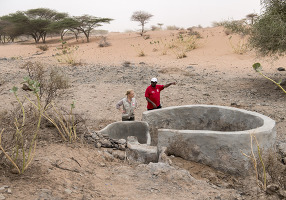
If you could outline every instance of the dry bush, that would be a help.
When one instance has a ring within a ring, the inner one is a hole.
[[[144,45],[139,45],[141,44],[133,45],[134,44],[130,45],[134,48],[137,53],[137,54],[139,57],[143,57],[147,55],[145,53],[144,50],[146,46]]]
[[[143,39],[148,40],[146,39],[150,39],[150,35],[143,35]]]
[[[107,47],[111,45],[107,40],[107,38],[103,36],[100,37],[99,45],[97,46],[102,47]]]
[[[38,62],[33,63],[33,62],[28,61],[30,62],[25,63],[22,68],[26,69],[30,78],[31,79],[37,81],[40,85],[39,89],[40,87],[39,95],[41,99],[41,100],[45,101],[44,106],[45,107],[53,100],[58,96],[60,91],[69,87],[68,79],[64,74],[59,68],[53,68],[49,70],[44,70],[44,68],[42,64]]]
[[[77,140],[78,139],[78,135],[82,133],[84,134],[85,133],[87,129],[85,125],[85,121],[81,115],[74,112],[75,106],[74,102],[71,104],[69,110],[65,108],[56,106],[54,103],[51,103],[47,109],[43,113],[43,117],[47,120],[46,122],[46,126],[50,127],[54,127],[56,128],[58,133],[62,140],[63,141],[68,141],[71,143]]]
[[[230,35],[229,40],[229,41],[234,53],[239,54],[241,55],[245,53],[249,50],[249,46],[248,42],[244,39],[243,38],[236,42],[232,42],[232,38]]]
[[[197,31],[194,31],[192,27],[191,27],[187,29],[188,31],[188,35],[195,36],[197,37],[195,38],[202,38],[201,34]]]
[[[179,30],[180,28],[174,25],[172,26],[168,26],[166,27],[168,31],[169,30]]]
[[[198,46],[198,40],[195,36],[191,36],[187,35],[179,34],[179,36],[173,39],[172,40],[169,46],[169,47],[179,60],[180,59],[186,57],[187,57],[186,53],[192,50],[197,48]]]
[[[131,62],[129,61],[124,61],[122,64],[123,67],[130,67],[131,66]]]
[[[73,66],[81,65],[81,63],[77,58],[77,56],[79,54],[74,53],[78,50],[79,46],[74,46],[68,45],[66,41],[62,41],[61,43],[61,47],[59,48],[57,48],[53,51],[57,51],[56,55],[55,53],[55,57],[59,63],[72,65]],[[84,42],[84,41],[85,40],[81,41]]]
[[[43,51],[47,51],[49,49],[48,45],[41,45],[36,47]]]
[[[156,31],[161,30],[161,28],[157,26],[153,25],[152,24],[151,29],[152,31]]]

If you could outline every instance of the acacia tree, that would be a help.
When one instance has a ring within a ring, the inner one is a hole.
[[[153,18],[153,15],[144,11],[136,11],[132,14],[131,19],[131,21],[137,21],[141,24],[138,26],[141,26],[141,30],[140,35],[143,36],[144,32],[144,27],[147,22],[148,24],[148,22],[151,18],[152,16]]]
[[[18,12],[16,13],[7,15],[0,17],[0,41],[4,43],[7,41],[7,42],[11,41],[14,42],[14,39],[19,36],[25,33],[26,29],[25,23],[26,24],[28,20],[28,19],[22,12]]]
[[[51,32],[60,33],[61,39],[62,40],[64,40],[64,35],[68,32],[66,31],[71,31],[75,33],[76,40],[78,36],[78,31],[76,30],[80,25],[80,23],[74,19],[69,17],[67,18],[63,18],[62,20],[51,23],[48,28]]]
[[[250,24],[253,25],[255,20],[258,16],[258,15],[254,13],[249,13],[251,14],[246,15],[246,18],[250,20]]]
[[[68,16],[66,13],[60,13],[56,11],[50,9],[44,8],[39,8],[35,9],[31,9],[23,13],[27,16],[29,20],[27,24],[27,28],[28,34],[30,34],[34,39],[37,44],[42,38],[43,43],[45,43],[45,39],[48,31],[49,31],[49,27],[51,23],[63,19]]]
[[[89,39],[90,33],[93,29],[97,27],[102,26],[102,23],[109,23],[114,19],[108,18],[100,18],[88,15],[84,15],[82,16],[74,17],[75,21],[79,24],[75,29],[76,29],[80,32],[84,33],[85,37],[86,35],[87,42],[89,42]]]
[[[278,54],[281,55],[285,54],[286,50],[286,0],[261,0],[263,7],[263,12],[254,23],[251,34],[249,42],[262,56]]]

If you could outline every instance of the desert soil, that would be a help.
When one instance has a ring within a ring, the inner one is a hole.
[[[201,104],[232,106],[261,113],[274,119],[277,124],[277,141],[286,142],[285,100],[286,96],[278,87],[252,70],[252,63],[259,62],[263,65],[263,73],[274,80],[285,79],[285,71],[278,71],[277,67],[285,67],[285,58],[259,58],[252,50],[242,54],[234,53],[229,40],[229,36],[224,33],[223,28],[217,28],[198,29],[203,38],[199,39],[199,47],[187,53],[187,58],[177,59],[175,53],[171,51],[164,55],[149,42],[157,40],[171,38],[177,35],[179,31],[160,31],[148,32],[150,38],[146,40],[134,33],[109,33],[106,37],[111,47],[98,47],[99,37],[92,36],[90,43],[82,42],[83,38],[77,42],[72,39],[68,40],[68,44],[80,46],[73,56],[81,65],[72,66],[65,64],[58,63],[55,54],[60,44],[57,38],[47,38],[48,51],[41,51],[32,40],[13,44],[0,45],[0,92],[1,98],[0,111],[11,110],[16,106],[16,99],[9,91],[14,85],[20,88],[23,77],[28,75],[26,70],[20,67],[28,61],[41,62],[45,68],[59,67],[69,79],[70,87],[63,92],[57,100],[57,104],[67,108],[74,101],[76,106],[75,110],[85,121],[85,128],[81,135],[101,129],[110,123],[121,120],[120,113],[116,110],[115,105],[124,95],[128,88],[134,89],[138,105],[135,115],[137,120],[141,120],[141,115],[146,109],[145,90],[149,84],[152,77],[158,77],[158,84],[165,84],[174,81],[178,82],[161,92],[162,107],[182,105]],[[45,129],[41,129],[34,160],[29,169],[22,176],[12,173],[2,153],[0,169],[0,199],[139,199],[273,199],[274,197],[263,194],[255,183],[254,177],[242,178],[225,174],[200,164],[187,161],[171,156],[172,166],[161,165],[157,163],[145,164],[133,163],[127,160],[121,160],[113,156],[110,149],[98,149],[85,141],[83,136],[76,144],[62,143],[55,132]],[[233,35],[231,40],[233,44],[243,40],[240,36]],[[138,50],[134,47],[139,45],[146,55],[142,57],[138,57]],[[20,96],[27,92],[19,91]]]

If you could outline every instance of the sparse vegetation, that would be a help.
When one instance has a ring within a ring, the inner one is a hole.
[[[247,157],[252,161],[254,170],[255,170],[257,185],[263,189],[265,192],[266,190],[266,172],[264,163],[262,158],[262,154],[260,149],[259,144],[257,140],[255,135],[252,133],[250,133],[250,141],[251,151],[251,155],[246,155],[246,154],[242,152],[243,155]],[[254,154],[253,142],[254,141],[257,148],[257,152],[259,159],[260,162],[262,167],[262,176],[259,173],[258,168],[258,164],[255,153]],[[261,185],[259,181],[259,176],[264,178],[261,179],[263,180]]]
[[[25,109],[23,103],[18,96],[17,93],[18,87],[13,87],[11,91],[14,95],[17,101],[20,106],[22,112],[21,119],[16,118],[14,123],[15,127],[15,131],[14,136],[12,142],[12,151],[8,152],[8,151],[4,149],[3,145],[1,143],[2,135],[4,131],[3,128],[0,134],[0,148],[4,153],[6,157],[11,163],[15,168],[19,174],[23,174],[31,163],[33,159],[35,152],[37,144],[36,139],[37,141],[37,136],[40,128],[42,113],[43,110],[41,104],[40,98],[38,93],[39,91],[39,83],[28,78],[25,78],[24,81],[33,92],[36,98],[36,102],[26,96],[25,95],[25,99],[29,101],[36,109],[34,114],[37,116],[37,121],[35,125],[34,129],[26,129],[26,125],[27,121],[26,118],[27,118]]]
[[[26,69],[28,73],[29,78],[38,82],[39,84],[39,96],[41,100],[45,102],[43,107],[46,108],[48,104],[50,104],[58,95],[60,90],[61,90],[65,89],[69,87],[68,79],[63,74],[60,70],[59,68],[53,68],[49,70],[45,71],[43,66],[41,63],[37,62],[32,62],[28,61],[30,62],[25,63],[22,68]]]
[[[72,65],[73,66],[79,65],[81,64],[80,61],[77,60],[77,54],[75,52],[78,50],[79,46],[68,46],[66,41],[62,41],[61,46],[61,48],[57,48],[54,50],[58,52],[55,55],[56,58],[59,63]]]
[[[280,80],[277,82],[266,76],[260,71],[262,71],[262,67],[260,63],[256,63],[254,64],[253,65],[253,69],[265,78],[269,80],[275,84],[286,94],[286,92],[284,88],[280,85],[282,81],[283,80]]]
[[[171,50],[176,56],[176,58],[180,59],[186,57],[187,57],[186,53],[192,50],[197,48],[198,46],[198,39],[194,36],[190,35],[192,36],[187,35],[179,34],[179,36],[171,40],[169,47]]]
[[[71,105],[69,113],[65,114],[57,108],[55,104],[54,103],[50,103],[46,109],[44,111],[42,115],[50,122],[55,126],[63,141],[68,141],[71,143],[77,140],[77,134],[76,129],[75,118],[73,112],[73,110],[75,107],[74,101]],[[47,111],[49,108],[53,111],[49,113]]]
[[[247,52],[249,48],[248,42],[243,38],[239,40],[237,41],[239,42],[232,42],[232,36],[229,37],[229,42],[232,48],[234,53],[238,54],[242,54],[241,55]]]
[[[150,44],[155,46],[156,47],[152,50],[155,51],[160,51],[162,55],[167,55],[167,52],[169,48],[167,39],[166,38],[164,39],[160,38],[160,40],[155,41],[151,41]]]
[[[147,55],[145,54],[144,50],[145,46],[138,44],[136,45],[131,45],[135,50],[137,54],[139,57],[143,57]]]
[[[193,35],[197,37],[198,38],[202,38],[201,34],[197,31],[194,31],[192,27],[191,27],[187,29],[188,31],[188,35]]]

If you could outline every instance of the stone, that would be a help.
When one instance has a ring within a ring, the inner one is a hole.
[[[158,162],[166,163],[167,164],[171,165],[172,163],[171,159],[169,158],[168,157],[166,153],[167,152],[167,148],[165,147],[160,147],[162,148],[158,149],[158,155],[159,153],[158,158]]]
[[[70,194],[72,193],[72,190],[68,189],[65,189],[65,193]]]
[[[277,68],[278,71],[285,71],[285,68],[281,67]]]
[[[101,139],[101,146],[104,147],[108,148],[112,147],[112,143],[107,139],[103,139],[102,141]]]
[[[271,185],[268,185],[266,189],[266,193],[271,195],[277,193],[279,190],[280,189],[278,185],[274,184],[269,184]]]
[[[5,200],[6,199],[4,195],[0,193],[0,200]]]
[[[119,139],[118,142],[118,144],[125,144],[126,142],[126,140],[124,139]]]
[[[150,146],[146,144],[140,144],[135,136],[129,136],[127,139],[127,145],[128,149],[126,151],[127,158],[135,162],[143,163],[147,164],[151,162],[158,162],[157,147],[155,146]]]
[[[121,160],[125,160],[126,158],[126,152],[124,151],[118,150],[114,150],[112,154],[115,158],[117,158]]]
[[[101,147],[101,143],[100,142],[96,142],[95,145],[96,148],[100,148]]]
[[[278,152],[282,157],[286,157],[286,143],[282,143],[282,142],[277,145]]]
[[[22,89],[25,91],[31,91],[33,90],[29,88],[31,87],[27,86],[29,85],[23,84]]]

